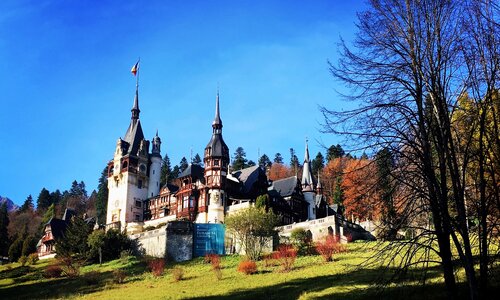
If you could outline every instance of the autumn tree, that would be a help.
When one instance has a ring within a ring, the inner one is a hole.
[[[341,185],[344,195],[343,205],[345,209],[345,216],[353,220],[373,220],[378,219],[380,212],[380,206],[376,194],[375,185],[377,178],[373,175],[375,172],[375,166],[371,161],[364,159],[360,160],[354,159],[349,159],[346,162],[343,172],[343,178]]]
[[[269,169],[268,176],[269,179],[274,181],[275,180],[283,179],[291,176],[291,169],[285,165],[280,163],[273,163]]]

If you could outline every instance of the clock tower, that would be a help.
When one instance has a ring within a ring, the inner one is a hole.
[[[219,104],[219,94],[218,92],[216,98],[215,117],[212,123],[213,133],[211,139],[205,149],[204,158],[205,171],[204,171],[206,190],[206,196],[208,208],[207,221],[209,223],[218,223],[224,221],[224,214],[227,203],[227,195],[224,190],[226,186],[226,179],[228,171],[229,159],[229,150],[222,137],[222,122],[220,117]]]

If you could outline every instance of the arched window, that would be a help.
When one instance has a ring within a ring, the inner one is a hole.
[[[122,165],[122,169],[126,169],[128,166],[128,162],[126,161],[124,161]]]

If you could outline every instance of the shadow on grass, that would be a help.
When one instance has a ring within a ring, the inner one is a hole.
[[[439,284],[421,286],[409,285],[404,281],[399,281],[397,287],[389,287],[383,288],[375,283],[381,282],[383,274],[387,274],[391,272],[395,273],[398,270],[392,269],[380,268],[378,269],[365,269],[357,270],[344,274],[325,275],[309,278],[296,279],[274,285],[234,291],[224,295],[196,297],[188,299],[296,299],[303,295],[312,294],[317,292],[321,292],[325,295],[310,295],[317,299],[406,299],[423,299],[422,296],[426,299],[445,299],[446,297],[444,286]],[[437,270],[430,270],[427,275],[428,279],[440,277],[441,273]],[[369,286],[366,288],[356,290],[351,287],[357,285]]]
[[[43,279],[43,270],[38,270],[28,267],[18,267],[10,270],[1,272],[0,278],[14,278],[14,284],[4,286],[0,286],[0,299],[42,299],[65,298],[77,295],[97,292],[107,288],[119,288],[120,284],[113,284],[114,275],[112,271],[103,272],[98,274],[96,278],[88,279],[84,273],[79,276],[74,278],[65,277],[53,279]],[[130,277],[144,273],[146,269],[144,261],[135,261],[121,269],[127,274],[126,283],[138,280]]]

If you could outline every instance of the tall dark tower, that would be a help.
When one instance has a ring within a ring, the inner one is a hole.
[[[229,160],[229,150],[222,137],[222,122],[220,117],[219,104],[219,93],[217,93],[216,100],[215,118],[212,124],[213,132],[211,139],[205,149],[204,157],[205,171],[205,181],[207,189],[208,211],[207,221],[211,223],[224,222],[224,209],[227,201],[225,192],[224,192],[228,170]]]

